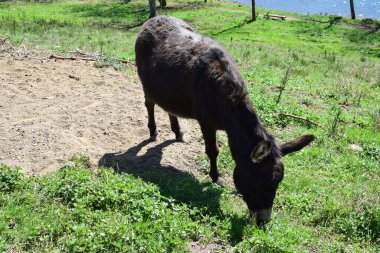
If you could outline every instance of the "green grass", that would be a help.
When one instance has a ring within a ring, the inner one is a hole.
[[[161,195],[157,187],[127,174],[117,175],[114,171],[101,168],[93,172],[79,166],[68,166],[51,175],[40,177],[25,178],[16,168],[10,168],[0,165],[0,177],[2,181],[0,197],[0,251],[18,251],[49,252],[54,251],[77,252],[180,252],[186,249],[186,241],[198,240],[202,239],[206,241],[216,233],[210,224],[219,222],[213,217],[202,214],[201,209],[191,208],[184,204],[178,204],[172,199]]]
[[[221,188],[211,183],[208,178],[200,179],[185,173],[172,173],[169,168],[132,172],[120,175],[104,169],[91,172],[82,168],[68,167],[54,174],[35,178],[25,178],[13,169],[1,166],[0,211],[0,248],[4,250],[39,251],[185,251],[185,242],[201,239],[204,244],[217,240],[228,246],[244,252],[380,252],[380,165],[380,33],[375,31],[377,23],[371,28],[362,29],[362,21],[342,20],[337,24],[302,21],[272,21],[259,17],[258,22],[249,22],[249,7],[219,2],[204,4],[200,1],[189,4],[183,1],[176,5],[157,12],[166,15],[174,15],[187,21],[199,32],[215,38],[229,51],[239,65],[254,105],[262,121],[280,141],[286,141],[306,133],[316,134],[317,139],[311,147],[285,158],[285,178],[279,188],[275,203],[273,220],[264,230],[258,229],[248,218],[248,212],[240,197],[235,195],[232,189]],[[134,43],[140,24],[148,15],[147,1],[133,1],[128,3],[82,3],[66,4],[0,3],[0,38],[8,37],[12,44],[43,48],[50,51],[64,54],[68,51],[77,49],[100,53],[109,58],[134,59]],[[234,165],[224,136],[217,136],[223,145],[218,160],[223,177],[231,177]],[[279,113],[293,114],[316,122],[320,127],[289,117],[279,117]],[[332,17],[291,15],[298,18],[328,21]],[[206,172],[209,164],[204,154],[196,159]],[[75,160],[78,164],[85,164],[87,160],[78,156]],[[258,9],[262,14],[268,10]]]

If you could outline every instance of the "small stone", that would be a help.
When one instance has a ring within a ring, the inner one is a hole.
[[[360,146],[356,144],[351,144],[350,146],[352,150],[357,151],[363,151],[363,148]]]

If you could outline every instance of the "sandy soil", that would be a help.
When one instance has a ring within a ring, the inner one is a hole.
[[[93,62],[49,59],[49,54],[35,50],[31,51],[2,44],[0,51],[0,162],[12,166],[20,166],[26,174],[44,173],[56,170],[67,163],[74,154],[83,154],[89,156],[94,165],[98,164],[100,158],[107,154],[122,154],[134,148],[135,152],[129,161],[149,166],[151,162],[144,154],[148,150],[160,145],[161,150],[152,154],[159,156],[161,166],[169,165],[184,171],[199,173],[199,169],[193,159],[204,150],[200,131],[196,121],[188,120],[179,120],[184,133],[187,143],[170,142],[175,137],[170,128],[168,115],[156,106],[156,118],[159,134],[156,142],[145,142],[149,135],[147,125],[147,117],[141,85],[136,75],[128,76],[125,72],[117,71],[111,67],[95,68]]]

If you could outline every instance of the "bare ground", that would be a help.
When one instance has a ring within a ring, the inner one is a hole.
[[[161,166],[170,165],[180,170],[196,174],[201,171],[193,159],[204,150],[200,131],[197,122],[190,120],[180,120],[187,143],[169,142],[175,137],[170,128],[168,115],[156,106],[156,117],[159,133],[157,142],[148,142],[147,116],[142,89],[136,74],[129,75],[111,67],[95,68],[93,62],[49,59],[49,54],[36,50],[27,50],[6,45],[1,45],[0,53],[0,162],[12,166],[20,166],[27,175],[44,173],[56,170],[67,163],[74,154],[88,155],[95,166],[105,154],[122,154],[136,147],[134,157],[130,157],[129,162],[137,162],[146,166],[157,160],[144,156],[147,150],[161,144],[161,151],[152,154],[159,157]]]

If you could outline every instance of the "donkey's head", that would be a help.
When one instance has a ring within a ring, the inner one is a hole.
[[[273,140],[270,141],[264,140],[258,143],[251,151],[249,159],[244,159],[243,163],[237,164],[234,174],[234,179],[236,187],[242,195],[250,210],[252,216],[256,215],[256,222],[259,226],[270,220],[271,216],[273,203],[277,189],[283,178],[284,172],[284,167],[281,161],[281,157],[293,152],[300,150],[309,144],[314,140],[314,136],[310,135],[304,135],[290,142],[277,146]]]

